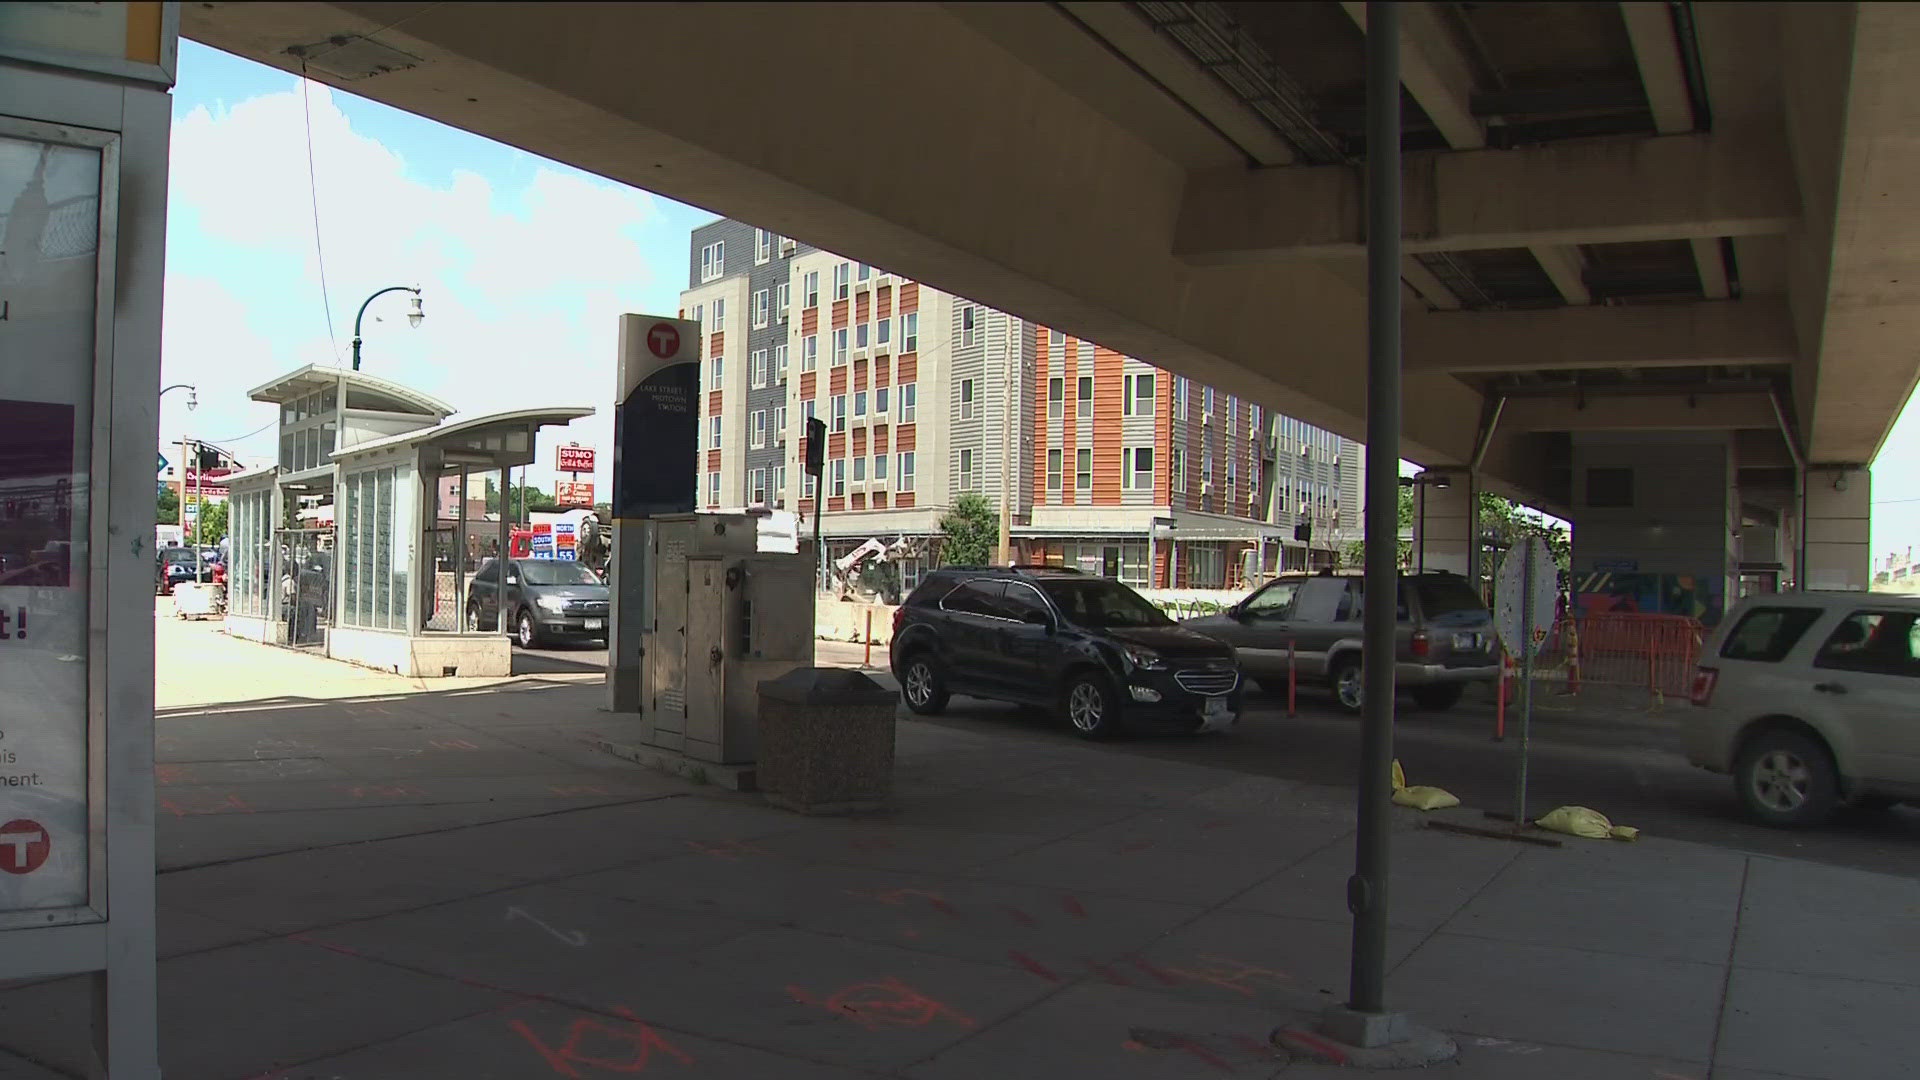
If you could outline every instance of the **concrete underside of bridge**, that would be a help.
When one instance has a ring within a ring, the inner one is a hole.
[[[797,237],[1122,351],[1363,440],[1365,333],[1360,199],[1365,151],[1357,138],[1364,4],[715,4],[185,3],[184,35],[585,169]],[[1920,311],[1920,9],[1903,4],[1407,4],[1402,51],[1407,98],[1404,456],[1436,468],[1478,468],[1477,484],[1578,519],[1595,433],[1684,432],[1724,448],[1730,491],[1751,473],[1757,511],[1805,518],[1807,465],[1857,468],[1872,460],[1917,378],[1911,340]],[[1749,500],[1735,493],[1724,506],[1737,533]]]

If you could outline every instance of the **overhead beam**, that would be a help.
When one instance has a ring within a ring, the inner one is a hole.
[[[1446,311],[1453,311],[1461,308],[1462,300],[1422,263],[1410,256],[1403,256],[1401,270],[1403,281],[1423,300],[1433,308]]]
[[[1435,312],[1407,319],[1405,326],[1405,364],[1409,373],[1490,374],[1518,372],[1677,367],[1712,365],[1781,365],[1793,362],[1799,348],[1785,300],[1765,298],[1732,302],[1584,307],[1504,312]]]
[[[1695,134],[1669,137],[1580,140],[1516,149],[1408,154],[1406,161],[1404,248],[1408,253],[1777,234],[1786,232],[1800,211],[1783,142]],[[1192,175],[1185,184],[1174,252],[1190,264],[1226,264],[1363,254],[1361,169],[1337,165],[1213,171]]]
[[[1400,67],[1403,85],[1454,149],[1478,148],[1486,145],[1485,130],[1471,108],[1474,88],[1472,66],[1451,37],[1437,4],[1426,2],[1401,3]],[[1368,27],[1365,2],[1342,2],[1342,7],[1364,33]]]
[[[1517,432],[1582,432],[1660,430],[1731,430],[1763,428],[1772,423],[1771,401],[1765,393],[1590,395],[1583,400],[1570,395],[1565,397],[1509,399],[1502,413],[1502,426]]]
[[[1592,303],[1591,293],[1584,280],[1585,260],[1580,248],[1573,246],[1534,245],[1529,249],[1568,305],[1584,306]]]
[[[1646,0],[1626,0],[1620,6],[1645,93],[1658,133],[1676,134],[1694,131],[1696,122],[1669,3]],[[1690,243],[1704,294],[1708,299],[1724,299],[1730,295],[1729,276],[1718,238],[1696,237]]]

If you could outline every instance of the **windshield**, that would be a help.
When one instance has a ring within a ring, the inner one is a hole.
[[[600,585],[600,579],[584,565],[574,561],[556,560],[532,560],[519,564],[526,585],[541,586]]]
[[[1067,619],[1076,624],[1092,628],[1140,628],[1172,625],[1172,620],[1133,590],[1114,580],[1090,578],[1086,579],[1051,579],[1041,582],[1041,586]]]
[[[191,563],[195,561],[195,553],[192,549],[182,548],[168,548],[163,550],[162,555],[165,561],[171,563]]]

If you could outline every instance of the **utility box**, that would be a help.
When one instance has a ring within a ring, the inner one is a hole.
[[[765,517],[747,514],[685,514],[648,519],[642,527],[650,570],[642,632],[641,739],[648,746],[703,762],[737,766],[754,762],[758,750],[758,684],[814,662],[814,571],[812,545],[797,541],[792,532],[769,528]]]

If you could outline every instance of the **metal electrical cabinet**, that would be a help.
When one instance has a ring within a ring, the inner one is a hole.
[[[811,546],[788,535],[768,537],[762,517],[743,514],[689,514],[650,519],[644,526],[651,580],[645,592],[652,607],[643,617],[642,740],[649,745],[718,764],[750,764],[757,753],[758,682],[813,663],[815,574]]]

